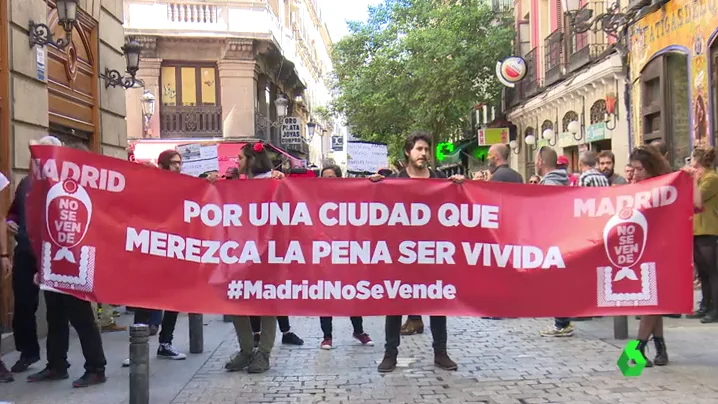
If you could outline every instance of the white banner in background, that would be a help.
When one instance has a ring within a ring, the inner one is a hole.
[[[388,167],[388,152],[387,145],[378,143],[359,141],[349,141],[347,144],[347,171],[358,173],[376,173],[379,169]]]
[[[176,149],[182,157],[182,173],[197,177],[206,172],[219,170],[218,145],[214,144],[204,145],[195,143],[195,144],[178,145]]]

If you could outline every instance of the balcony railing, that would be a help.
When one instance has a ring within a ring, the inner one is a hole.
[[[160,120],[161,138],[202,137],[222,137],[222,110],[221,106],[166,106],[164,105],[160,107]]]
[[[590,31],[582,33],[576,33],[572,31],[570,34],[568,46],[569,54],[567,70],[570,72],[574,71],[586,65],[602,55],[608,47],[608,42],[606,34],[601,31],[596,32]],[[582,6],[579,12],[586,13],[590,15],[597,15],[603,13],[606,6],[604,2],[598,1],[593,1]]]
[[[537,93],[541,86],[537,67],[537,60],[538,48],[534,48],[524,56],[527,68],[527,72],[525,78],[521,81],[520,88],[520,92],[523,97],[530,97]]]
[[[218,6],[210,4],[176,3],[169,3],[167,6],[167,18],[169,22],[176,23],[187,23],[210,24],[218,23]]]
[[[514,4],[513,0],[491,0],[492,10],[497,13],[504,13],[515,10],[514,9]]]
[[[563,39],[564,36],[562,30],[556,30],[547,37],[544,42],[545,56],[545,70],[544,84],[547,86],[552,84],[561,79],[563,75],[562,67],[563,67],[564,44]]]

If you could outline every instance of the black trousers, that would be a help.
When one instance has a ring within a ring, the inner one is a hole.
[[[332,317],[320,317],[320,324],[325,338],[332,338]],[[351,322],[353,327],[354,334],[364,334],[363,325],[363,317],[350,317]]]
[[[101,336],[95,318],[95,313],[90,302],[84,301],[71,296],[55,292],[45,291],[44,294],[46,302],[48,327],[47,346],[48,368],[63,371],[69,367],[67,356],[69,345],[69,323],[73,326],[78,334],[85,362],[84,369],[89,372],[104,372],[106,363]]]
[[[418,315],[408,315],[408,320],[417,321],[422,321],[422,316]]]
[[[393,355],[397,355],[400,344],[402,320],[402,316],[387,316],[385,324],[385,333],[386,339],[385,350],[387,354]],[[447,349],[447,317],[443,316],[430,316],[430,324],[433,340],[433,347],[435,354],[445,353]]]
[[[37,270],[36,261],[34,254],[16,249],[13,259],[12,278],[12,287],[14,298],[14,311],[12,325],[16,348],[21,354],[22,358],[32,359],[40,357],[40,348],[37,335],[36,314],[39,303],[39,287],[34,284],[33,277]]]
[[[172,344],[174,331],[175,329],[179,312],[169,311],[164,311],[161,324],[159,336],[159,343],[164,344]],[[155,310],[140,308],[135,308],[134,313],[134,324],[145,324],[150,325],[153,311]]]
[[[701,282],[701,290],[702,294],[701,307],[715,314],[718,314],[718,236],[704,235],[706,236],[694,236],[694,260],[696,267],[698,276]]]
[[[281,332],[284,333],[289,332],[290,328],[289,318],[286,316],[278,316],[277,321]],[[261,316],[250,316],[250,322],[252,330],[255,334],[261,332]]]

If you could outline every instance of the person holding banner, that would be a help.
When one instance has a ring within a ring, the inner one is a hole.
[[[5,251],[7,251],[8,243],[7,236],[8,232],[6,220],[0,220],[0,252],[2,252],[0,255],[0,279],[5,278],[11,267],[8,255]],[[12,374],[0,358],[0,383],[6,383],[13,382],[14,378]],[[4,190],[9,185],[9,181],[4,174],[0,173],[0,191]]]
[[[353,337],[363,345],[368,346],[373,346],[374,344],[373,340],[364,332],[363,325],[363,318],[360,316],[349,317],[353,327]],[[328,350],[332,349],[333,345],[332,326],[332,317],[320,317],[320,324],[323,335],[323,339],[320,345],[320,349]],[[342,172],[340,166],[332,165],[323,168],[321,174],[321,178],[342,178]]]
[[[643,315],[640,320],[637,338],[639,342],[637,348],[646,360],[646,367],[667,365],[669,361],[664,337],[663,316],[659,315]],[[648,146],[640,146],[634,149],[629,158],[629,162],[634,170],[634,181],[637,183],[652,178],[671,173],[672,171],[667,159],[662,155],[663,151],[658,147],[650,145]],[[694,169],[686,166],[685,171],[692,175],[694,179],[694,205],[697,211],[702,209],[702,200],[697,176]],[[649,360],[645,353],[648,341],[652,335],[656,349],[656,355],[653,361]],[[714,160],[716,154],[712,151]]]
[[[68,369],[70,365],[67,359],[69,344],[70,324],[77,332],[85,361],[85,373],[71,384],[76,388],[82,388],[104,383],[106,382],[105,370],[106,362],[102,340],[92,303],[61,292],[50,289],[44,291],[47,314],[48,331],[47,336],[47,365],[43,370],[27,377],[27,382],[57,381],[69,378]],[[85,151],[89,151],[83,144],[75,144],[68,147]],[[39,274],[35,274],[34,281],[39,284]]]
[[[270,369],[270,356],[275,341],[277,325],[277,316],[260,316],[260,322],[261,328],[258,342],[255,350],[254,334],[249,316],[233,316],[232,320],[239,344],[240,350],[232,355],[230,359],[225,365],[225,369],[231,372],[245,370],[251,373],[264,373]],[[266,149],[261,142],[245,144],[238,154],[238,169],[240,175],[245,175],[247,179],[264,179],[273,178],[280,179],[284,177],[282,173],[274,171]]]
[[[421,179],[427,179],[446,178],[443,173],[433,170],[428,166],[433,146],[432,135],[426,132],[418,131],[408,136],[404,144],[404,153],[407,164],[398,174],[390,176],[390,178]],[[401,335],[406,335],[410,332],[417,333],[422,333],[424,328],[421,316],[414,315],[409,317],[406,324],[402,325],[402,316],[386,316],[385,355],[377,370],[382,373],[392,372],[396,367]],[[447,316],[430,316],[430,326],[433,338],[434,362],[437,367],[446,370],[457,370],[458,366],[447,354]],[[449,179],[458,184],[462,183],[465,179],[463,175],[453,175]],[[379,174],[374,174],[368,178],[374,183],[386,178]]]

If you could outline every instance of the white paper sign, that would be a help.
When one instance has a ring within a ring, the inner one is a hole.
[[[218,149],[218,145],[214,144],[209,145],[195,144],[188,144],[186,145],[179,145],[176,149],[182,157],[182,168],[181,173],[197,177],[203,173],[210,171],[219,171]]]
[[[281,133],[281,143],[287,145],[295,145],[303,143],[301,131],[301,123],[300,118],[296,117],[285,117],[283,121]]]
[[[379,169],[388,167],[388,153],[387,146],[383,144],[355,141],[349,141],[347,144],[347,171],[351,172],[366,173],[376,173]]]

